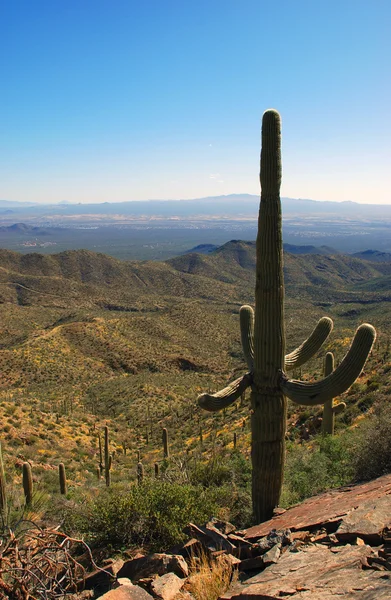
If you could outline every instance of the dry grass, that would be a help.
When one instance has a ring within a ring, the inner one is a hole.
[[[187,591],[191,593],[196,600],[216,600],[227,590],[231,583],[236,581],[237,575],[229,561],[225,556],[220,556],[217,560],[213,559],[211,561],[205,553],[198,557],[193,557],[190,564],[190,571],[191,573],[187,587]]]

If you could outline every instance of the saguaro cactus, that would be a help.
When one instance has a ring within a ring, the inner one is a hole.
[[[24,461],[23,466],[22,477],[24,493],[27,506],[31,506],[32,502],[33,492],[33,486],[32,471],[30,463]]]
[[[0,443],[0,515],[3,519],[7,511],[7,504],[6,483],[4,465],[3,461],[1,445]]]
[[[109,453],[109,431],[107,426],[105,426],[104,429],[104,460],[105,478],[106,486],[109,487],[110,485],[110,477],[111,461],[111,457]]]
[[[168,432],[166,428],[163,428],[162,433],[163,447],[164,457],[167,458],[169,457],[169,449]]]
[[[333,326],[331,319],[325,317],[321,319],[308,339],[291,353],[285,356],[284,297],[281,202],[280,198],[281,170],[281,116],[274,110],[268,110],[263,114],[262,132],[261,170],[260,174],[261,194],[256,251],[255,318],[251,306],[243,306],[240,311],[240,320],[242,345],[249,371],[217,394],[202,394],[198,399],[200,406],[209,411],[221,410],[235,402],[251,385],[252,473],[252,493],[254,517],[258,522],[270,518],[279,501],[282,486],[285,449],[287,397],[299,404],[310,405],[323,404],[346,390],[360,374],[376,336],[374,328],[367,324],[361,325],[357,331],[351,347],[341,364],[333,373],[316,383],[307,383],[288,379],[285,372],[299,367],[315,354],[327,338]]]
[[[59,478],[60,492],[62,495],[66,495],[67,491],[66,478],[66,473],[64,463],[60,463],[59,466]]]
[[[142,485],[144,478],[144,467],[142,463],[143,462],[138,462],[137,467],[137,477],[138,485]]]
[[[332,398],[325,402],[323,408],[322,431],[323,434],[327,434],[334,435],[334,429],[335,415],[340,413],[346,408],[346,404],[343,402],[334,405]],[[332,352],[328,352],[325,357],[324,366],[324,376],[326,377],[332,373],[334,369],[334,357]]]

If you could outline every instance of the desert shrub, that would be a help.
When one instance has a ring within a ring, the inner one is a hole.
[[[88,542],[95,546],[102,546],[118,548],[143,545],[154,551],[164,550],[184,539],[183,528],[191,521],[201,523],[220,512],[215,496],[208,494],[199,486],[175,484],[151,479],[146,481],[142,486],[133,485],[126,488],[118,485],[100,491],[94,498],[86,497],[66,512],[65,519],[65,529],[83,535]]]
[[[391,406],[388,404],[380,404],[375,405],[373,414],[367,418],[360,428],[357,435],[356,447],[353,459],[354,469],[354,477],[356,481],[369,480],[391,472]]]
[[[229,452],[222,450],[213,457],[205,462],[197,462],[190,471],[190,479],[193,484],[201,485],[205,488],[227,484],[233,484],[238,487],[244,489],[248,488],[251,482],[251,463],[239,451]]]
[[[348,484],[353,478],[354,470],[352,457],[354,445],[354,435],[346,432],[341,436],[328,436],[319,435],[312,443],[311,447],[302,445],[300,446],[291,444],[288,448],[281,505],[289,506],[328,489]]]

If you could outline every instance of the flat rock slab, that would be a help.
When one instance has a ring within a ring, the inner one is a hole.
[[[372,481],[330,491],[306,500],[299,505],[287,510],[283,513],[261,524],[245,530],[245,539],[252,540],[265,536],[273,529],[280,530],[289,529],[293,531],[298,530],[312,529],[330,523],[341,521],[348,513],[350,520],[352,511],[371,505],[376,506],[377,500],[391,496],[391,473]],[[369,519],[365,519],[365,510],[361,514],[361,521],[366,520],[365,528],[373,517],[373,513]],[[390,511],[388,517],[385,515],[383,527],[390,525]],[[381,525],[376,517],[375,530]],[[384,502],[388,506],[389,499]],[[350,525],[353,529],[358,527]]]
[[[370,543],[377,544],[382,544],[382,530],[391,526],[391,493],[383,497],[365,502],[360,506],[343,517],[342,520],[335,533],[338,539],[343,540],[356,536],[360,537]]]
[[[322,600],[342,597],[346,600],[391,600],[391,572],[368,569],[363,570],[362,565],[366,557],[375,555],[373,550],[369,545],[353,546],[349,545],[337,547],[332,550],[324,546],[315,544],[299,552],[286,552],[277,564],[273,565],[220,597],[220,600],[279,600],[287,596],[291,600]]]

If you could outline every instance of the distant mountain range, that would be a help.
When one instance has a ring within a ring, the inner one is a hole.
[[[207,216],[209,215],[231,217],[257,215],[259,204],[259,196],[247,194],[231,194],[229,195],[183,200],[158,200],[119,202],[109,202],[93,204],[72,204],[62,203],[50,205],[36,204],[4,200],[0,200],[0,208],[10,209],[19,212],[39,214],[64,215],[97,214],[117,214],[138,216],[183,217]],[[325,215],[336,215],[377,218],[385,215],[391,218],[391,205],[361,204],[353,202],[316,201],[309,199],[296,199],[284,197],[282,201],[284,215],[298,214]]]

